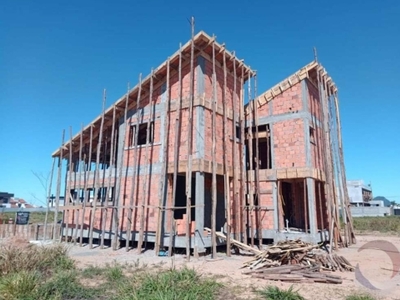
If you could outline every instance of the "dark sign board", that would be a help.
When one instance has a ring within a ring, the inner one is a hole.
[[[19,225],[24,225],[28,224],[29,220],[30,212],[17,212],[16,215],[16,224]]]

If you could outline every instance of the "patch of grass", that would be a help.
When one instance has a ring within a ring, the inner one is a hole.
[[[110,266],[107,267],[105,272],[106,278],[110,283],[116,282],[120,280],[124,277],[123,271],[121,265],[117,264]]]
[[[40,247],[32,245],[23,248],[10,245],[0,247],[0,272],[3,274],[17,273],[23,271],[36,271],[44,273],[53,272],[59,270],[70,270],[75,268],[73,260],[69,258],[67,254],[68,250],[65,246],[58,244],[47,247]]]
[[[293,286],[291,286],[288,290],[284,290],[279,288],[275,286],[268,286],[264,289],[257,292],[264,298],[262,299],[273,300],[304,300],[305,298],[301,296],[298,292],[293,290]]]
[[[0,298],[6,300],[12,300],[16,299],[27,300],[31,300],[38,299],[35,297],[40,281],[39,274],[35,272],[21,271],[21,272],[9,274],[0,278]]]
[[[384,217],[359,217],[353,218],[353,225],[356,230],[365,231],[394,232],[400,232],[400,217],[396,216],[386,216]]]
[[[90,279],[94,279],[93,278],[102,276],[105,272],[105,269],[97,266],[89,266],[81,271],[81,273],[82,277]]]
[[[50,279],[39,287],[36,295],[36,299],[97,299],[105,292],[98,288],[88,287],[84,287],[78,280],[78,276],[77,272],[73,270],[74,271],[62,271],[53,275]]]
[[[350,295],[346,297],[346,300],[374,300],[376,299],[372,297],[372,296],[364,294],[352,294],[354,295]]]
[[[179,270],[170,270],[164,271],[154,274],[148,274],[150,273],[136,275],[125,279],[119,283],[116,299],[124,300],[149,299],[155,299],[172,300],[176,299],[197,300],[209,300],[214,299],[217,291],[222,286],[214,280],[209,278],[203,278],[194,271],[193,269],[185,269]]]

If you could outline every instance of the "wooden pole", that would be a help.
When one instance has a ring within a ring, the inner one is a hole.
[[[194,16],[191,19],[191,43],[190,66],[190,84],[189,91],[190,89],[189,102],[189,106],[188,135],[187,144],[188,164],[186,178],[186,214],[187,218],[186,227],[186,252],[187,260],[190,261],[190,252],[191,244],[190,246],[191,236],[191,232],[190,228],[191,220],[191,209],[190,209],[192,197],[191,195],[192,183],[192,142],[193,120],[193,113],[194,91],[194,29]]]
[[[59,157],[58,164],[57,186],[56,189],[56,205],[54,213],[53,230],[53,242],[57,241],[56,240],[56,231],[58,220],[59,204],[60,200],[61,180],[62,166],[63,152],[64,146],[65,130],[63,130],[62,135],[62,140],[61,144]]]
[[[338,130],[338,138],[340,167],[341,169],[342,185],[346,185],[347,181],[346,178],[346,174],[344,160],[343,145],[342,140],[341,127],[341,123],[339,107],[339,103],[337,92],[335,92],[334,97],[335,101],[335,105]],[[346,206],[341,209],[345,209],[347,221],[348,221],[348,228],[350,235],[350,242],[354,244],[356,244],[356,238],[354,234],[354,229],[352,219],[349,210],[350,201],[348,193],[347,188],[343,187],[344,193],[344,201],[345,205]]]
[[[105,112],[106,94],[106,90],[104,89],[103,93],[102,110],[102,114],[99,134],[96,157],[96,164],[94,178],[95,184],[94,182],[95,187],[93,195],[94,199],[93,199],[91,219],[90,223],[89,234],[89,248],[92,249],[93,247],[93,233],[94,225],[96,218],[95,218],[97,203],[97,196],[99,193],[100,188],[99,175],[99,166],[101,150],[103,133],[104,120]],[[128,86],[128,95],[129,93],[129,84]]]
[[[110,147],[109,170],[107,184],[105,200],[106,204],[105,211],[104,220],[102,228],[101,240],[100,245],[100,249],[104,249],[104,243],[105,229],[107,225],[108,208],[110,189],[111,186],[112,172],[114,165],[115,162],[114,157],[114,153],[115,145],[116,141],[114,139],[115,125],[115,121],[116,109],[114,104],[113,109],[113,115],[111,129]],[[116,179],[115,181],[114,179],[114,187],[115,185]]]
[[[246,178],[247,172],[245,156],[245,127],[244,104],[244,67],[242,63],[241,68],[241,81],[240,85],[241,89],[240,98],[240,131],[241,131],[240,135],[240,139],[241,151],[240,150],[241,158],[240,168],[241,172],[241,204],[240,215],[241,215],[243,238],[243,242],[247,244],[248,239],[247,230],[247,215],[248,215],[246,206],[246,193],[247,195],[246,188],[247,184],[246,183]]]
[[[257,236],[259,243],[259,248],[262,249],[263,236],[262,233],[261,211],[260,198],[260,184],[259,175],[260,177],[259,169],[260,165],[259,148],[259,131],[258,124],[259,120],[258,115],[258,111],[257,88],[257,74],[254,78],[254,101],[253,99],[254,114],[255,132],[256,136],[255,140],[256,146],[256,168],[255,172],[256,186],[256,197],[257,201],[256,212],[256,218]]]
[[[213,40],[212,57],[213,63],[212,86],[213,91],[212,110],[212,194],[211,201],[212,205],[211,220],[211,226],[212,232],[211,230],[212,242],[212,258],[216,258],[216,243],[217,245],[216,236],[216,220],[217,198],[217,188],[216,165],[216,118],[217,102],[216,79],[215,56],[215,43]]]
[[[174,169],[173,178],[172,197],[172,201],[171,206],[174,206],[176,196],[177,182],[178,167],[180,144],[181,119],[182,101],[182,45],[180,44],[179,56],[178,79],[179,83],[178,84],[178,89],[179,97],[178,102],[178,107],[176,111],[175,130],[174,156]],[[174,232],[174,225],[173,227],[174,219],[174,211],[170,209],[170,225],[169,244],[168,253],[170,257],[172,254],[173,240]]]
[[[242,216],[241,213],[239,200],[238,193],[238,174],[237,169],[239,165],[238,161],[239,161],[237,145],[237,129],[238,131],[237,122],[237,112],[236,107],[238,99],[237,98],[237,85],[236,62],[236,57],[234,52],[233,55],[233,90],[232,101],[233,123],[233,143],[232,141],[233,152],[233,202],[235,205],[236,209],[234,213],[237,217],[235,221],[235,239],[240,241],[240,224]]]
[[[124,121],[125,130],[122,137],[121,149],[118,150],[122,152],[121,153],[118,164],[118,182],[116,190],[116,194],[114,206],[113,221],[113,228],[112,230],[114,234],[112,241],[112,249],[115,250],[120,246],[118,241],[119,237],[119,230],[123,230],[120,227],[119,213],[121,210],[121,191],[122,175],[124,163],[124,157],[126,142],[126,130],[128,130],[127,125],[127,116],[129,97],[129,86],[128,91],[126,97],[124,111]],[[121,139],[121,133],[119,130],[119,139]],[[126,177],[124,185],[126,187]],[[122,197],[124,202],[126,200]]]
[[[334,215],[335,215],[333,195],[332,178],[332,171],[330,161],[331,152],[329,137],[329,118],[327,108],[327,102],[324,94],[323,87],[321,80],[319,72],[317,75],[317,80],[319,95],[322,105],[321,110],[322,108],[323,121],[324,139],[323,147],[324,145],[324,157],[326,180],[326,192],[328,199],[328,210],[330,223],[329,225],[330,247],[331,252],[333,248],[333,243],[335,239],[334,234],[334,226],[336,221]]]
[[[54,156],[50,175],[50,180],[48,190],[48,197],[47,201],[45,218],[44,223],[44,227],[43,240],[45,240],[47,236],[47,230],[48,220],[49,210],[50,212],[49,205],[49,201],[51,197],[52,194],[51,193],[52,188],[53,176],[55,165],[56,158]]]
[[[92,152],[93,136],[93,124],[90,124],[90,128],[89,147],[89,151],[88,156],[87,165],[84,169],[84,198],[82,212],[81,221],[80,242],[80,247],[82,247],[83,243],[83,236],[84,220],[86,211],[86,207],[87,203],[89,200],[89,191],[87,191],[88,181],[90,175],[91,167]]]
[[[69,156],[68,160],[67,179],[66,189],[65,198],[65,205],[69,206],[69,204],[71,201],[71,196],[72,176],[73,172],[72,171],[74,167],[74,163],[72,161],[72,145],[73,147],[72,140],[72,126],[69,127],[70,144],[69,142],[68,152]],[[66,237],[66,241],[68,241],[69,227],[69,222],[70,212],[68,208],[65,212],[64,210],[65,218]]]
[[[253,180],[254,174],[253,163],[254,159],[253,154],[253,132],[252,134],[253,128],[253,120],[254,102],[251,98],[252,93],[251,92],[251,79],[249,73],[248,84],[248,99],[249,111],[250,111],[249,115],[248,134],[249,156],[250,173],[249,184],[249,191],[250,189],[249,198],[250,196],[249,202],[249,206],[246,207],[249,209],[250,217],[250,229],[251,237],[250,235],[251,242],[251,246],[254,247],[254,229],[255,224],[254,211],[254,197]]]
[[[79,184],[78,185],[78,190],[77,194],[78,198],[78,202],[80,205],[81,191],[82,169],[82,158],[83,138],[83,124],[81,124],[80,141],[79,149],[78,164],[79,173],[78,177],[79,179],[78,180]],[[76,225],[75,223],[74,241],[74,245],[76,245],[77,241],[77,237],[79,226],[79,210],[75,210],[76,215],[75,220]]]
[[[130,204],[130,207],[128,211],[127,235],[126,240],[127,240],[126,247],[126,251],[129,251],[129,244],[132,239],[132,220],[134,201],[134,193],[137,189],[137,186],[135,185],[137,174],[136,174],[138,162],[137,163],[138,154],[138,147],[137,142],[138,144],[139,122],[139,113],[141,96],[142,88],[142,73],[139,76],[139,86],[136,103],[136,126],[134,132],[134,136],[129,137],[134,140],[132,144],[133,148],[133,174],[131,178]]]
[[[224,180],[225,183],[224,186],[225,204],[227,224],[227,235],[226,233],[227,239],[226,238],[227,245],[227,256],[231,256],[231,209],[229,193],[230,193],[229,184],[229,175],[227,163],[227,143],[228,145],[227,136],[227,102],[226,93],[227,85],[227,81],[226,58],[226,51],[224,48],[223,53],[223,71],[224,79],[222,95],[223,99],[223,132],[224,136],[223,141],[223,158]]]
[[[160,248],[160,243],[163,243],[163,239],[164,235],[163,236],[162,219],[162,207],[164,202],[165,190],[166,183],[167,179],[168,149],[169,149],[168,145],[169,129],[169,117],[170,111],[169,113],[170,103],[170,60],[168,57],[167,64],[166,92],[166,110],[164,120],[164,138],[163,145],[164,143],[163,156],[163,161],[161,161],[162,165],[161,178],[159,194],[159,203],[157,223],[157,227],[155,249],[156,255],[158,255]]]
[[[145,154],[145,163],[148,172],[144,175],[145,177],[141,204],[140,215],[139,241],[138,242],[138,254],[142,253],[143,240],[144,236],[145,218],[146,220],[145,213],[147,210],[147,203],[146,199],[149,195],[149,185],[148,183],[150,175],[149,172],[150,168],[149,167],[150,162],[149,161],[149,154],[150,132],[150,128],[152,119],[153,111],[153,84],[154,72],[152,69],[151,73],[150,88],[149,102],[150,106],[150,112],[147,123],[146,137]]]

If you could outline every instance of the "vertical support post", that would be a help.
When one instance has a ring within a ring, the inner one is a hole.
[[[80,247],[82,247],[83,243],[83,235],[84,221],[86,209],[86,206],[89,199],[89,191],[87,191],[87,188],[90,175],[91,167],[92,152],[93,136],[93,124],[90,124],[90,128],[89,147],[89,151],[87,159],[87,164],[85,168],[84,169],[84,196],[82,212],[81,221],[80,242]],[[84,160],[86,160],[86,153],[85,155]]]
[[[346,217],[348,224],[348,228],[350,236],[349,241],[354,244],[356,243],[356,238],[354,234],[354,231],[352,219],[349,213],[349,209],[350,201],[347,188],[343,187],[346,183],[346,174],[344,160],[343,147],[342,142],[341,127],[341,123],[339,107],[339,103],[337,92],[334,93],[336,114],[336,118],[338,134],[339,154],[339,161],[340,165],[342,182],[342,186],[344,193],[344,207],[342,207],[346,213]]]
[[[241,81],[240,85],[241,89],[240,98],[240,132],[241,130],[240,137],[240,142],[241,148],[240,155],[241,185],[241,208],[240,206],[241,223],[243,235],[243,241],[247,244],[248,237],[247,230],[247,216],[246,193],[247,195],[246,189],[247,185],[246,182],[246,174],[247,172],[245,156],[245,123],[244,100],[244,67],[242,63],[241,68]]]
[[[78,190],[77,194],[78,198],[78,203],[80,203],[81,188],[82,172],[82,158],[83,138],[83,124],[81,124],[80,141],[79,149],[78,164],[79,173],[78,180]],[[75,226],[74,239],[74,245],[76,245],[77,241],[77,236],[79,227],[79,214],[80,210],[76,209],[78,210],[75,210],[76,215],[75,220]]]
[[[322,109],[323,120],[324,140],[323,147],[324,145],[324,157],[326,180],[326,191],[328,198],[328,206],[329,218],[330,222],[329,225],[330,233],[329,231],[330,243],[330,251],[332,251],[334,242],[337,249],[337,243],[335,231],[334,229],[336,224],[334,198],[334,194],[332,174],[331,155],[330,139],[329,128],[329,116],[326,98],[324,94],[323,87],[321,81],[320,74],[318,71],[317,77],[317,81],[319,93]]]
[[[52,188],[53,176],[55,165],[56,158],[54,157],[53,159],[52,166],[50,174],[50,180],[48,190],[48,197],[46,201],[46,211],[44,223],[44,227],[43,240],[45,240],[47,236],[47,230],[48,220],[48,216],[50,211],[49,206],[49,202],[52,194],[51,192]]]
[[[191,236],[191,232],[190,228],[191,222],[191,204],[192,196],[191,198],[192,180],[192,150],[193,112],[194,90],[194,27],[194,16],[191,19],[191,43],[190,66],[190,83],[189,92],[190,90],[189,99],[189,106],[188,135],[187,144],[188,164],[186,178],[186,215],[187,219],[186,226],[186,252],[187,260],[190,261]]]
[[[122,134],[122,142],[119,144],[121,148],[121,155],[119,156],[118,169],[118,182],[116,185],[116,193],[114,206],[113,219],[113,226],[112,230],[114,235],[112,241],[112,249],[116,251],[119,246],[119,241],[118,243],[119,235],[119,231],[123,229],[121,227],[120,229],[119,214],[121,210],[121,193],[122,175],[124,163],[124,158],[126,141],[127,121],[127,115],[129,100],[129,87],[128,92],[126,96],[124,111],[124,117],[123,122],[125,130],[121,133],[121,125],[119,128],[119,140]],[[126,187],[126,177],[124,185]],[[122,197],[124,202],[126,200]]]
[[[226,57],[226,48],[223,51],[223,72],[224,78],[222,95],[223,99],[223,136],[224,134],[223,141],[223,159],[224,181],[224,190],[225,202],[227,231],[226,235],[227,237],[226,242],[227,240],[227,256],[231,256],[231,213],[229,181],[229,173],[227,163],[227,143],[228,145],[227,136],[227,112],[228,114],[227,105],[227,100],[226,96],[227,82]]]
[[[170,60],[168,57],[167,64],[166,93],[166,109],[164,121],[164,125],[165,131],[163,145],[164,143],[162,167],[160,187],[159,194],[159,202],[157,222],[156,241],[155,246],[155,250],[157,256],[160,249],[160,243],[162,243],[164,239],[162,224],[162,213],[164,210],[163,206],[165,198],[165,194],[167,178],[168,153],[168,142],[169,132],[170,104]]]
[[[253,132],[252,134],[254,124],[253,120],[254,102],[251,98],[252,93],[251,92],[251,81],[249,73],[248,84],[248,98],[249,112],[250,110],[248,121],[249,119],[248,130],[248,134],[249,156],[249,174],[250,172],[249,181],[249,205],[246,207],[249,211],[250,217],[250,232],[251,246],[254,247],[255,220],[254,211],[254,198],[253,179],[255,174],[253,166],[254,159],[253,154]]]
[[[53,235],[52,237],[54,243],[56,240],[56,233],[55,235],[57,225],[59,208],[60,197],[61,183],[62,163],[63,156],[64,142],[65,134],[65,130],[63,130],[62,135],[62,140],[61,144],[59,157],[58,164],[57,186],[56,189],[56,205],[54,213],[53,231]]]
[[[137,189],[137,185],[135,185],[137,176],[138,156],[138,147],[137,142],[138,144],[139,122],[139,116],[140,104],[142,88],[142,74],[139,74],[139,86],[136,103],[136,123],[134,132],[134,136],[129,137],[133,140],[133,151],[134,149],[133,158],[133,174],[131,178],[130,205],[128,213],[128,218],[126,238],[126,251],[129,251],[129,244],[132,239],[132,219],[134,203],[134,194]]]
[[[177,181],[178,167],[180,144],[181,113],[182,105],[182,45],[180,44],[179,56],[178,77],[178,94],[179,92],[178,101],[178,106],[176,110],[175,129],[174,157],[174,170],[173,177],[172,198],[172,206],[174,206],[176,195]],[[173,226],[174,220],[174,212],[171,208],[170,213],[170,224],[169,245],[168,252],[170,257],[172,255],[172,251],[174,236],[174,230]]]
[[[212,57],[213,63],[212,86],[213,93],[212,106],[212,191],[211,202],[212,206],[211,219],[211,225],[212,229],[211,233],[212,243],[212,258],[216,258],[216,219],[217,197],[217,190],[216,192],[217,187],[216,166],[216,117],[217,101],[216,80],[215,57],[215,43],[213,40]]]
[[[94,178],[95,184],[94,182],[95,187],[93,195],[94,199],[93,200],[92,212],[91,216],[89,232],[89,248],[92,249],[93,247],[93,233],[94,225],[96,218],[95,218],[97,203],[97,196],[100,188],[99,175],[99,165],[101,149],[102,143],[103,131],[105,111],[106,95],[106,91],[104,88],[103,94],[102,109],[102,113],[98,142],[97,147],[96,160],[96,164]],[[129,85],[128,87],[128,94],[129,92]]]
[[[67,179],[67,184],[65,196],[65,200],[63,200],[67,203],[63,204],[67,207],[67,210],[63,212],[65,212],[65,219],[66,237],[66,241],[68,241],[69,229],[69,225],[70,211],[68,208],[69,207],[71,200],[71,194],[72,176],[74,165],[72,159],[72,149],[73,145],[72,138],[72,126],[70,126],[69,128],[70,144],[69,142],[68,152],[69,156],[68,160]],[[73,213],[74,215],[74,209],[73,211],[72,215]]]
[[[234,214],[238,217],[235,220],[235,238],[240,241],[240,225],[242,216],[241,214],[238,191],[238,169],[239,163],[238,165],[239,157],[238,159],[237,138],[237,112],[236,108],[237,102],[237,85],[236,62],[236,57],[234,52],[233,55],[233,88],[232,101],[233,123],[233,140],[232,144],[233,150],[233,202],[235,205],[235,210]]]
[[[149,197],[149,185],[148,183],[150,175],[149,172],[150,168],[149,167],[150,162],[149,161],[149,152],[150,134],[150,130],[151,122],[153,114],[153,86],[154,70],[151,71],[150,88],[149,102],[150,106],[150,112],[147,123],[146,138],[145,160],[145,164],[147,168],[147,174],[144,175],[145,177],[143,189],[141,205],[140,210],[140,223],[139,234],[138,249],[138,253],[141,254],[142,252],[143,241],[145,221],[146,218],[145,213],[147,210],[147,197]]]
[[[254,77],[254,98],[253,102],[254,112],[255,134],[256,136],[255,140],[256,152],[256,166],[255,170],[256,194],[257,203],[256,208],[256,218],[257,236],[259,243],[259,248],[262,249],[262,243],[263,239],[262,234],[262,228],[261,211],[260,198],[260,194],[259,189],[260,191],[259,169],[260,165],[259,148],[259,133],[258,124],[259,120],[258,115],[258,111],[257,88],[257,74]]]

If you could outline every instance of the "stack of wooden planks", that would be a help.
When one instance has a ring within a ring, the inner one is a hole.
[[[321,245],[315,245],[306,243],[300,240],[286,240],[273,245],[261,253],[257,254],[252,260],[245,262],[243,267],[246,267],[250,270],[243,272],[253,276],[251,277],[294,282],[311,282],[342,283],[341,277],[323,273],[319,271],[353,271],[354,267],[343,257],[335,254],[329,254],[320,249]]]

